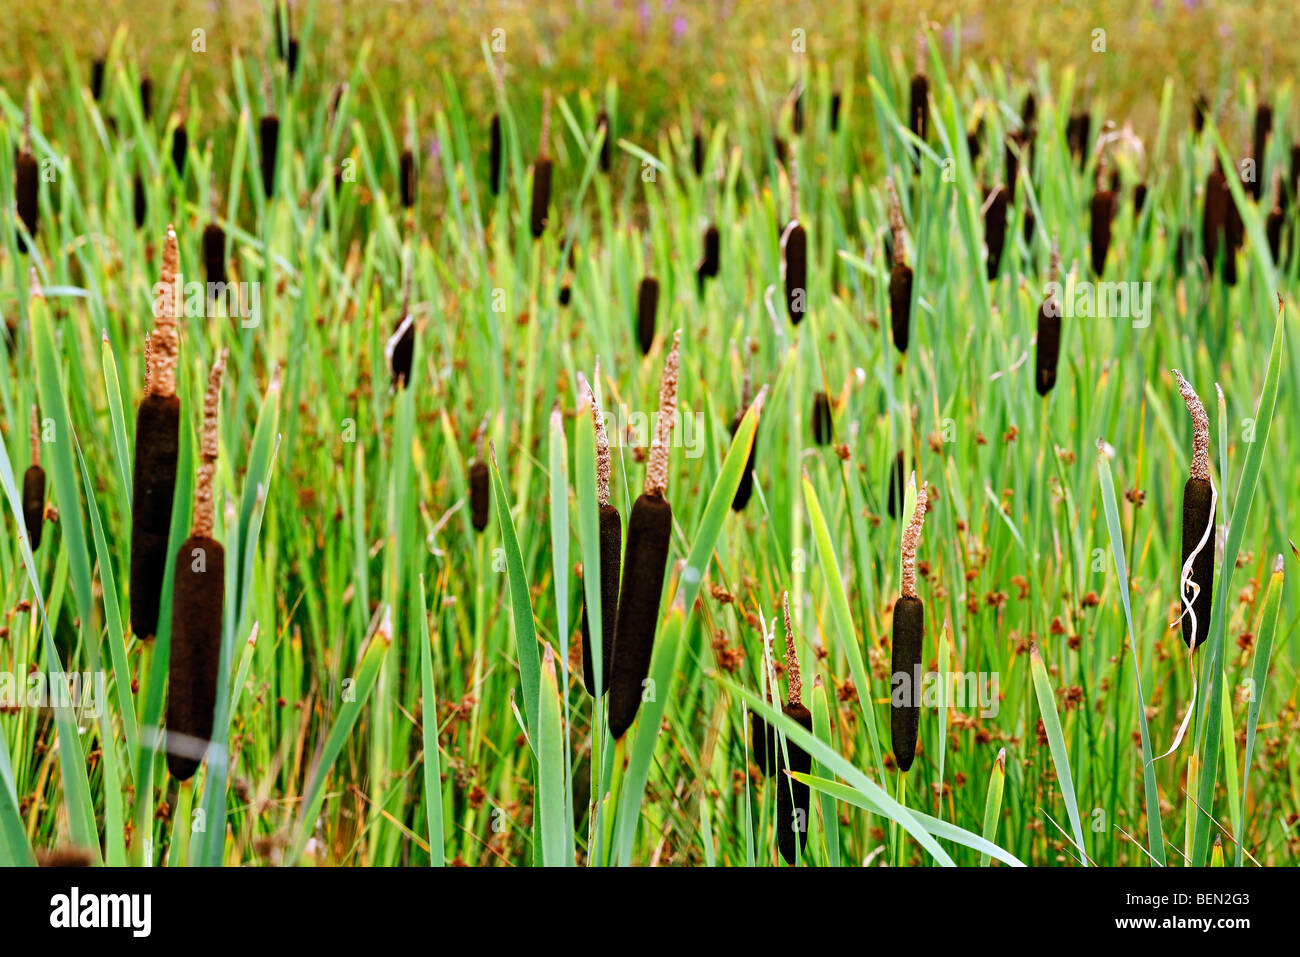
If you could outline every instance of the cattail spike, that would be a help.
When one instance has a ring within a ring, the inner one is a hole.
[[[1208,419],[1203,403],[1191,385],[1183,376],[1179,370],[1173,370],[1180,394],[1186,405],[1193,423],[1193,457],[1190,469],[1190,477],[1206,481],[1210,480],[1209,443],[1209,426]]]
[[[40,466],[40,429],[39,416],[37,407],[34,403],[31,408],[30,429],[30,438],[31,466]]]
[[[667,486],[669,457],[672,433],[676,417],[679,368],[679,343],[681,334],[680,329],[675,332],[672,346],[665,363],[659,394],[659,406],[655,433],[648,459],[645,489],[646,494],[662,496]]]
[[[923,483],[918,490],[916,506],[912,517],[904,531],[902,538],[902,573],[900,589],[902,596],[916,598],[915,579],[915,566],[916,552],[920,539],[927,506],[926,485]],[[915,480],[914,473],[911,480]]]
[[[212,537],[214,524],[213,483],[219,448],[218,422],[221,382],[228,353],[223,349],[216,358],[211,368],[204,400],[204,412],[201,441],[201,461],[195,488],[193,518],[191,536],[208,538]]]
[[[551,98],[551,93],[549,87],[543,89],[543,99],[538,151],[538,159],[545,159],[549,157],[549,150]]]
[[[176,327],[176,283],[178,268],[178,253],[176,233],[170,224],[166,234],[160,282],[164,289],[162,301],[157,303],[154,333],[150,341],[151,350],[150,395],[170,396],[175,394],[175,371],[178,355],[178,337]]]
[[[898,264],[905,264],[906,254],[904,237],[905,233],[901,211],[901,207],[892,176],[886,178],[886,184],[889,196],[889,219],[893,240],[893,254],[894,262]]]
[[[787,684],[787,705],[800,705],[802,690],[801,676],[789,606],[789,596],[788,591],[783,594],[783,615],[786,641],[785,652]]]
[[[610,446],[603,416],[594,389],[579,372],[580,386],[590,401],[596,440],[596,469],[598,506],[609,505],[610,496],[609,492],[611,469]],[[597,357],[592,377],[598,381],[599,373],[599,361]]]
[[[1058,240],[1056,231],[1053,229],[1051,244],[1051,250],[1049,264],[1049,284],[1054,284],[1058,282],[1060,267],[1060,258]]]

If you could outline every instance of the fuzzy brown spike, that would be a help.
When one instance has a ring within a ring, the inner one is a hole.
[[[1051,244],[1051,250],[1049,264],[1049,284],[1054,284],[1058,282],[1060,267],[1060,258],[1057,234],[1053,229]]]
[[[213,483],[219,447],[218,420],[221,382],[228,353],[223,349],[211,367],[204,403],[204,414],[201,441],[201,458],[195,490],[191,535],[196,537],[212,538],[214,524]]]
[[[152,368],[152,344],[151,333],[145,332],[143,349],[144,355],[144,391],[146,395],[150,394],[150,388]]]
[[[549,150],[551,98],[551,93],[549,87],[543,89],[543,100],[538,152],[538,159],[547,159],[549,155]]]
[[[892,177],[886,177],[886,184],[889,196],[889,219],[893,240],[893,254],[894,262],[898,264],[905,264],[906,260],[905,239],[905,232],[898,195]]]
[[[783,615],[786,641],[785,652],[787,687],[787,704],[793,706],[801,703],[802,687],[801,676],[789,606],[789,595],[787,591],[783,595]]]
[[[597,479],[597,493],[598,505],[604,506],[609,504],[611,467],[610,446],[603,416],[592,386],[584,380],[580,385],[585,386],[587,395],[590,401],[595,430]],[[599,361],[597,357],[593,373],[593,379],[598,382],[599,374]]]
[[[648,458],[645,487],[645,494],[662,496],[666,490],[668,478],[668,469],[672,435],[677,409],[677,391],[679,371],[679,344],[681,332],[677,330],[674,335],[673,343],[666,360],[661,382],[655,432]]]
[[[39,416],[37,407],[34,403],[31,408],[30,427],[30,448],[31,466],[40,466],[40,429]]]
[[[178,336],[176,326],[176,284],[178,268],[178,252],[176,235],[173,227],[169,224],[165,241],[160,283],[166,287],[164,296],[156,311],[154,334],[151,339],[151,351],[150,394],[166,397],[175,394],[175,370],[178,357]]]
[[[1193,424],[1193,457],[1189,472],[1191,478],[1209,481],[1210,477],[1209,446],[1209,429],[1208,418],[1203,404],[1194,389],[1177,369],[1173,370],[1180,394],[1186,405]]]
[[[903,533],[901,550],[902,558],[902,570],[900,592],[905,597],[916,598],[915,575],[916,551],[920,540],[927,504],[926,485],[923,483],[918,490],[916,506],[912,517]]]

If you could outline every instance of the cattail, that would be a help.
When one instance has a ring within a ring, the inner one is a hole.
[[[693,129],[692,140],[692,164],[696,177],[702,177],[704,168],[706,145],[702,133],[697,123]]]
[[[672,508],[665,497],[672,431],[677,412],[677,396],[680,331],[676,332],[666,360],[660,388],[658,417],[647,463],[645,490],[634,502],[629,519],[623,564],[610,683],[608,717],[611,736],[621,738],[636,718],[651,660],[672,529]]]
[[[1225,282],[1232,286],[1236,281],[1236,247],[1232,234],[1232,220],[1236,210],[1221,164],[1217,163],[1206,181],[1202,229],[1203,253],[1208,265],[1212,268],[1218,256],[1222,257],[1222,274]]]
[[[1272,194],[1274,198],[1274,203],[1267,216],[1265,227],[1266,237],[1274,264],[1280,264],[1282,226],[1285,218],[1282,206],[1281,174],[1279,170],[1274,172]]]
[[[212,221],[205,227],[202,238],[202,244],[207,282],[225,284],[227,279],[225,250],[226,238],[224,230],[217,222]]]
[[[1032,208],[1026,205],[1024,209],[1022,230],[1024,242],[1027,246],[1031,245],[1036,223]]]
[[[151,77],[147,75],[140,80],[139,89],[140,102],[142,115],[145,122],[150,121],[152,114],[152,94],[153,86]]]
[[[985,223],[985,235],[988,254],[987,261],[987,278],[992,281],[997,278],[1005,242],[1008,201],[1008,191],[1003,185],[997,185],[986,200],[984,213]]]
[[[972,131],[968,132],[966,140],[971,163],[974,164],[981,152],[981,137],[984,125],[984,120],[982,114],[978,119],[975,127]]]
[[[551,191],[552,173],[552,163],[548,154],[548,147],[550,116],[550,94],[548,89],[543,92],[543,108],[538,153],[534,166],[531,199],[531,233],[534,239],[540,238],[544,231],[547,223]]]
[[[789,169],[791,204],[791,218],[784,230],[780,242],[783,258],[783,268],[788,314],[792,324],[797,326],[807,313],[807,237],[805,227],[799,222],[798,211],[797,163],[792,157]]]
[[[1209,111],[1209,103],[1207,98],[1203,93],[1197,95],[1193,101],[1192,110],[1192,123],[1195,134],[1199,136],[1203,131],[1206,117]]]
[[[188,132],[183,118],[173,130],[171,144],[171,160],[178,177],[183,178],[188,148]]]
[[[743,510],[751,497],[753,489],[753,471],[757,447],[757,434],[755,434],[746,464],[731,505],[734,512]],[[748,362],[750,347],[748,337],[745,341],[745,369],[742,380],[741,399],[740,408],[731,422],[730,433],[733,439],[743,419],[744,412],[749,403],[750,377]]]
[[[502,143],[500,118],[498,114],[494,114],[491,119],[489,141],[489,187],[493,196],[498,195],[501,183],[502,165]]]
[[[46,474],[40,463],[40,434],[37,408],[33,404],[31,412],[30,434],[31,462],[24,475],[22,502],[24,519],[31,550],[35,552],[40,547],[45,507]]]
[[[617,508],[610,504],[609,480],[611,471],[609,444],[602,415],[592,388],[580,377],[580,387],[590,404],[596,437],[597,497],[599,513],[599,575],[601,606],[601,693],[609,689],[617,626],[622,542],[621,515]],[[587,614],[587,607],[584,600],[582,621],[584,687],[593,698],[597,696],[597,681]],[[598,363],[594,375],[599,376]]]
[[[799,848],[806,842],[808,825],[810,789],[808,785],[798,781],[786,774],[778,774],[776,821],[779,851],[786,863],[793,866],[797,860]],[[786,651],[787,703],[782,707],[783,714],[808,731],[812,731],[812,713],[801,703],[801,676],[790,616],[788,593],[782,598],[786,638]],[[811,756],[802,748],[787,738],[785,745],[785,753],[779,757],[778,764],[782,771],[807,774],[811,772]]]
[[[597,116],[596,125],[597,131],[603,131],[604,135],[602,140],[599,157],[599,163],[601,171],[606,174],[610,171],[611,163],[611,146],[610,141],[612,133],[607,112],[603,108]]]
[[[1035,373],[1035,387],[1040,395],[1045,396],[1053,389],[1056,382],[1059,357],[1061,330],[1061,305],[1054,295],[1059,273],[1059,254],[1056,236],[1053,235],[1049,272],[1048,293],[1044,298],[1039,308],[1036,342]]]
[[[1141,181],[1135,186],[1133,197],[1135,217],[1140,216],[1144,208],[1148,192],[1148,187],[1145,181]]]
[[[824,446],[830,443],[833,432],[831,404],[827,393],[823,391],[817,391],[813,397],[812,424],[815,443],[820,446]]]
[[[1091,262],[1094,274],[1098,276],[1103,275],[1111,237],[1111,230],[1115,201],[1115,193],[1103,186],[1103,178],[1104,156],[1098,160],[1097,177],[1097,184],[1090,203],[1090,240]]]
[[[1036,125],[1036,98],[1032,89],[1027,91],[1023,101],[1021,113],[1023,128],[1028,131],[1033,129]]]
[[[902,510],[904,503],[904,486],[906,481],[905,462],[904,452],[900,450],[896,454],[892,467],[888,471],[887,506],[888,515],[892,519],[898,517]]]
[[[783,166],[787,165],[788,161],[789,148],[784,138],[774,134],[772,139],[774,154],[779,165]]]
[[[575,265],[577,245],[575,241],[570,245],[567,260],[567,267],[564,272],[561,287],[558,294],[558,304],[562,307],[567,307],[571,300],[572,291],[571,287],[572,277]],[[563,237],[561,237],[561,245],[563,245]]]
[[[795,136],[802,135],[804,124],[803,95],[802,84],[797,84],[791,95],[792,125],[792,130]]]
[[[638,343],[644,356],[648,354],[655,339],[657,305],[659,296],[659,284],[657,279],[652,276],[644,276],[638,287],[637,324]]]
[[[31,150],[30,127],[30,102],[25,113],[22,144],[15,157],[15,199],[18,216],[30,236],[35,239],[39,223],[39,167],[36,159]],[[27,243],[22,234],[18,233],[17,238],[20,253],[27,253]]]
[[[926,140],[928,100],[929,90],[927,77],[924,71],[924,63],[926,44],[924,32],[917,35],[915,54],[915,73],[911,78],[909,92],[909,127],[914,135],[922,141]]]
[[[1087,111],[1081,111],[1070,118],[1067,125],[1067,137],[1071,153],[1078,159],[1080,170],[1085,166],[1088,153],[1088,146],[1090,139],[1091,117]]]
[[[489,470],[484,458],[484,444],[487,432],[487,419],[477,428],[477,455],[469,470],[468,477],[472,526],[478,532],[484,531],[488,523],[490,499]]]
[[[400,390],[410,386],[415,333],[410,303],[413,270],[410,261],[409,246],[404,256],[403,269],[405,277],[403,303],[401,317],[386,347],[394,390]]]
[[[1257,105],[1254,126],[1253,149],[1252,155],[1255,163],[1254,175],[1247,185],[1254,200],[1258,201],[1261,197],[1262,187],[1262,178],[1267,141],[1272,129],[1273,117],[1273,112],[1270,104],[1263,102]]]
[[[720,273],[720,234],[716,226],[710,223],[706,229],[703,242],[703,256],[697,267],[697,290],[702,296],[705,279],[714,278]]]
[[[92,61],[91,72],[91,90],[93,98],[97,103],[101,98],[105,73],[105,61],[102,57],[97,57]]]
[[[44,850],[38,850],[34,852],[37,866],[43,868],[70,868],[91,867],[95,866],[95,853],[88,849],[71,845]]]
[[[266,198],[269,199],[273,196],[280,124],[278,116],[274,114],[268,114],[261,117],[259,128],[259,137],[262,180]]]
[[[901,208],[892,177],[887,177],[886,181],[889,197],[889,215],[892,238],[893,263],[889,282],[890,312],[893,343],[900,353],[906,354],[910,339],[910,314],[913,284],[913,271],[906,261],[906,248]]]
[[[147,217],[147,195],[142,175],[138,172],[134,175],[133,184],[133,216],[136,228],[143,228]]]
[[[831,94],[830,103],[830,129],[832,133],[837,132],[839,127],[841,104],[841,94],[838,90]]]
[[[162,291],[155,304],[155,326],[149,341],[146,369],[146,394],[139,407],[135,439],[130,582],[130,617],[132,633],[144,641],[156,633],[160,597],[166,562],[176,476],[179,435],[180,402],[175,393],[175,371],[178,355],[176,316],[178,253],[175,232],[169,225],[164,247],[161,280]]]
[[[1192,387],[1178,370],[1173,370],[1179,390],[1193,422],[1193,457],[1183,495],[1182,534],[1182,559],[1179,590],[1183,611],[1181,618],[1183,638],[1192,652],[1200,646],[1208,634],[1212,601],[1215,548],[1213,525],[1216,494],[1211,478],[1209,458],[1209,423],[1203,404]]]
[[[400,158],[400,190],[402,206],[409,211],[415,206],[416,179],[414,155],[412,149],[408,146],[403,149]]]
[[[195,487],[192,532],[177,552],[175,560],[166,731],[167,766],[172,775],[183,782],[194,775],[205,754],[212,731],[220,663],[225,574],[223,546],[214,539],[213,483],[218,452],[218,420],[221,380],[225,364],[224,350],[212,364],[205,396],[200,463]]]
[[[902,542],[902,572],[900,596],[893,608],[891,654],[891,740],[897,765],[902,772],[909,771],[915,757],[920,711],[920,686],[919,675],[922,661],[924,626],[924,607],[915,590],[915,557],[927,506],[926,488],[923,483],[919,490],[914,514],[904,532]],[[903,703],[897,703],[899,685],[903,690]]]

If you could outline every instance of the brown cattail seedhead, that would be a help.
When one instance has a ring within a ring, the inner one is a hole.
[[[213,726],[221,651],[225,577],[223,546],[213,538],[213,483],[218,446],[217,417],[225,358],[224,352],[213,364],[205,397],[200,466],[195,488],[194,514],[191,533],[178,551],[175,560],[166,731],[167,766],[172,775],[183,782],[194,775],[206,752]]]
[[[225,249],[226,239],[224,230],[217,222],[211,222],[205,227],[202,238],[202,244],[206,275],[208,283],[218,283],[225,284],[227,280],[227,273]]]
[[[488,466],[481,459],[476,461],[470,466],[468,478],[469,482],[471,514],[472,524],[475,530],[480,533],[485,530],[488,522],[490,497],[489,488],[489,477]]]
[[[404,208],[408,210],[414,208],[416,184],[414,155],[412,150],[408,147],[403,149],[400,158],[400,187],[401,201]]]
[[[34,241],[37,233],[39,220],[39,166],[33,154],[28,149],[20,149],[16,157],[15,174],[15,199],[18,216],[27,231]],[[20,253],[27,253],[27,244],[22,234],[18,233],[17,238]]]
[[[611,141],[612,133],[607,112],[603,108],[597,116],[596,125],[597,130],[603,130],[604,136],[600,149],[599,164],[602,173],[609,173],[611,165]]]
[[[1273,110],[1269,103],[1260,103],[1257,107],[1255,117],[1252,155],[1255,163],[1255,176],[1246,185],[1253,199],[1257,201],[1261,198],[1265,155],[1268,138],[1271,132],[1273,123]]]
[[[601,673],[600,690],[602,694],[609,689],[617,625],[622,545],[621,516],[617,508],[607,503],[599,505],[599,533],[601,616]],[[587,615],[587,607],[584,601],[582,623],[584,685],[589,695],[597,697],[596,671]]]
[[[813,395],[812,424],[814,440],[817,445],[824,446],[829,444],[833,435],[832,414],[829,396],[824,391],[818,391]]]
[[[809,812],[809,786],[783,773],[778,773],[776,778],[778,791],[776,820],[779,852],[786,863],[792,866],[797,862],[799,848],[806,841]],[[797,723],[808,732],[813,731],[811,714],[801,701],[802,681],[790,614],[788,593],[782,597],[786,647],[787,702],[782,709],[784,715]],[[787,738],[777,763],[781,772],[809,773],[811,769],[811,757],[803,748]]]
[[[188,149],[188,131],[183,121],[173,128],[171,144],[171,156],[172,164],[179,178],[183,178]]]
[[[491,120],[489,134],[489,187],[493,196],[498,195],[501,184],[502,162],[502,142],[500,118],[498,114],[494,114]]]
[[[279,117],[271,113],[261,118],[259,126],[259,139],[262,180],[266,198],[272,198],[274,191],[280,124]]]
[[[1094,274],[1098,276],[1103,275],[1111,237],[1112,218],[1115,204],[1113,191],[1099,187],[1095,190],[1090,203],[1090,239],[1091,263]]]
[[[829,110],[830,110],[829,122],[830,130],[833,134],[838,131],[839,127],[842,96],[839,90],[831,93]]]
[[[670,543],[673,511],[665,496],[672,428],[676,417],[680,330],[667,357],[660,387],[659,408],[646,471],[645,491],[635,500],[629,518],[619,599],[609,697],[609,726],[612,737],[621,738],[636,717],[651,660]]]
[[[105,74],[105,62],[103,58],[97,57],[92,61],[91,72],[91,90],[93,99],[97,102],[101,99]]]
[[[752,496],[753,486],[753,472],[757,448],[757,434],[756,432],[748,458],[734,497],[732,505],[733,512],[743,510]],[[731,423],[730,433],[733,438],[737,432],[746,410],[742,407],[736,414]]]
[[[548,152],[550,113],[550,93],[544,90],[542,118],[538,152],[533,171],[530,218],[531,234],[534,239],[539,239],[544,233],[548,220],[552,183],[553,166]]]
[[[1053,389],[1057,379],[1061,333],[1061,306],[1050,291],[1041,303],[1038,313],[1035,364],[1035,386],[1039,395],[1045,396]],[[1051,264],[1049,272],[1049,290],[1055,289],[1059,270],[1059,255],[1056,238],[1053,237],[1052,245]]]
[[[137,229],[143,228],[147,217],[147,194],[141,173],[136,173],[133,180],[133,216],[135,225]]]
[[[909,95],[909,127],[913,134],[924,141],[927,133],[928,90],[928,79],[925,74],[919,72],[911,77]]]
[[[39,421],[37,409],[32,406],[30,438],[31,444],[31,463],[24,474],[22,501],[24,523],[28,534],[30,549],[34,552],[38,550],[41,542],[45,505],[46,475],[40,463],[40,444]]]
[[[893,608],[891,654],[891,740],[897,765],[902,773],[909,770],[915,758],[921,699],[920,675],[922,660],[924,628],[924,607],[915,590],[915,556],[927,506],[926,490],[924,486],[919,489],[915,512],[903,535],[901,593]]]
[[[1000,270],[1000,263],[1005,243],[1008,205],[1008,193],[1006,188],[1000,185],[994,188],[986,203],[985,212],[985,234],[987,249],[987,279],[996,280]]]
[[[793,156],[789,166],[789,176],[791,203],[791,217],[781,237],[781,247],[783,258],[783,270],[788,314],[793,325],[798,325],[807,313],[807,236],[805,228],[799,221],[797,164]]]
[[[703,174],[705,159],[705,143],[703,135],[697,127],[692,134],[692,164],[696,176],[700,178]]]
[[[651,276],[646,276],[641,281],[638,289],[637,328],[638,343],[643,355],[648,355],[655,339],[657,306],[659,295],[659,284],[657,279]]]
[[[697,268],[697,290],[702,296],[704,288],[705,279],[714,278],[720,273],[720,234],[715,224],[709,224],[705,232],[703,242],[703,256]]]
[[[171,523],[179,441],[180,400],[175,393],[175,367],[178,353],[174,296],[163,293],[156,309],[155,328],[150,338],[148,390],[139,407],[135,435],[130,582],[130,618],[132,632],[143,641],[155,635]],[[174,291],[178,268],[175,232],[169,227],[165,242],[161,279],[165,287]]]
[[[1192,110],[1192,123],[1195,134],[1199,136],[1203,131],[1206,117],[1209,111],[1209,102],[1207,98],[1204,94],[1198,94],[1193,101]]]
[[[147,122],[152,118],[152,94],[153,86],[151,77],[145,76],[140,80],[139,89],[141,110],[143,119]]]
[[[1184,490],[1182,522],[1182,560],[1179,570],[1182,630],[1185,643],[1193,652],[1204,642],[1208,634],[1212,602],[1215,543],[1213,526],[1215,497],[1209,463],[1209,423],[1203,404],[1191,385],[1178,370],[1173,370],[1180,394],[1186,405],[1193,424],[1193,456]],[[1183,581],[1190,560],[1190,575]]]
[[[604,421],[593,391],[580,375],[580,388],[590,403],[596,437],[597,498],[599,513],[599,580],[601,604],[601,660],[599,689],[596,680],[596,670],[585,599],[583,604],[582,625],[584,687],[593,698],[609,689],[614,649],[619,595],[622,540],[621,514],[609,503],[610,451]]]
[[[901,210],[892,179],[886,179],[890,201],[889,211],[892,241],[890,249],[893,259],[889,284],[891,330],[894,344],[900,353],[906,354],[910,339],[910,314],[913,284],[913,270],[905,262],[906,250]]]

